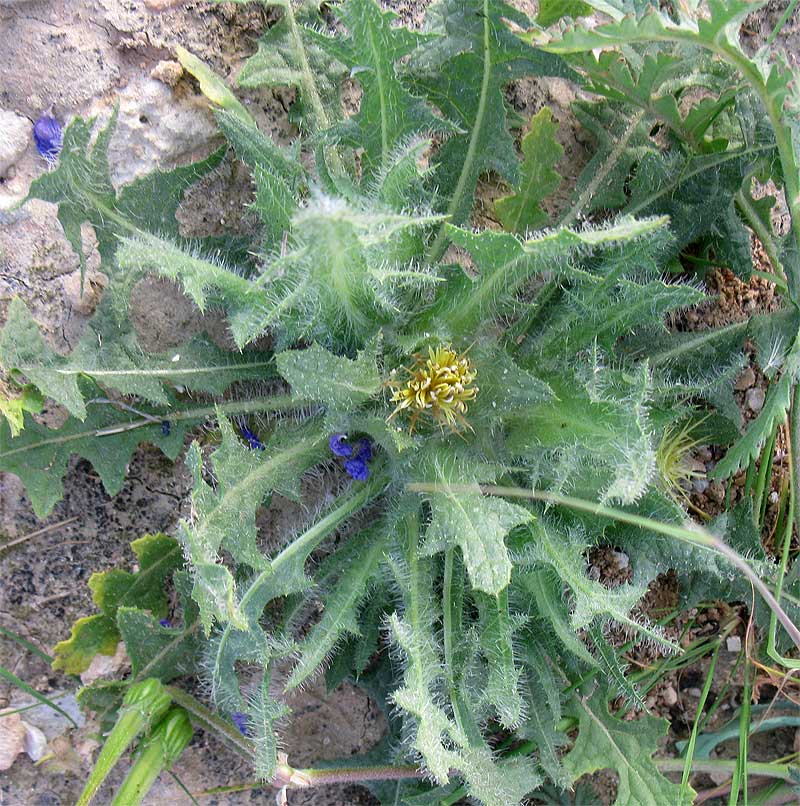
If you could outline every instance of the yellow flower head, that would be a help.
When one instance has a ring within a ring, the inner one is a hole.
[[[441,346],[436,349],[429,348],[427,358],[421,354],[414,354],[414,366],[402,370],[410,377],[405,382],[394,378],[395,370],[388,385],[394,389],[391,400],[397,404],[389,419],[405,409],[411,412],[410,428],[412,432],[420,416],[427,415],[441,426],[447,425],[455,430],[457,426],[470,427],[464,416],[467,411],[467,403],[476,397],[478,389],[473,383],[477,374],[473,364],[465,355],[459,355],[448,346]]]

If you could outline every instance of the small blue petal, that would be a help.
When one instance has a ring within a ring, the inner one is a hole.
[[[263,444],[258,438],[254,432],[249,429],[246,425],[241,425],[240,430],[242,435],[247,441],[251,449],[256,450],[265,450],[265,446]]]
[[[162,435],[166,437],[170,435],[170,422],[166,420],[161,422],[161,429]]]
[[[349,459],[344,462],[344,467],[347,473],[354,479],[358,481],[366,481],[369,476],[369,470],[365,461],[359,458],[352,459]]]
[[[44,113],[34,125],[33,134],[36,144],[37,149],[41,156],[50,162],[55,162],[62,147],[62,132],[61,127],[56,118]]]
[[[373,457],[372,446],[372,441],[368,438],[363,438],[358,441],[356,448],[356,458],[366,462],[370,461]]]
[[[162,619],[158,622],[162,627],[169,628],[171,627],[171,622],[167,619]]]
[[[347,440],[347,436],[344,434],[333,434],[329,439],[329,446],[334,455],[342,457],[350,457],[352,454],[352,446],[346,444]]]
[[[246,714],[237,711],[233,713],[231,717],[232,721],[242,734],[246,736],[248,731],[247,722],[247,718]]]

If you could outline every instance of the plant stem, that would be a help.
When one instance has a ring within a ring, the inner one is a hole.
[[[764,247],[773,269],[788,292],[787,280],[784,268],[779,258],[777,249],[774,239],[755,209],[749,195],[741,189],[735,195],[736,205],[747,220],[748,224]]]
[[[558,227],[567,227],[574,221],[605,179],[620,157],[644,116],[646,110],[641,110],[632,117],[630,122],[612,150],[593,176],[591,180],[578,197],[572,206],[561,218],[558,223]]]
[[[377,780],[390,781],[412,780],[426,778],[430,775],[424,768],[412,765],[383,765],[356,767],[307,768],[300,769],[281,763],[277,779],[272,782],[273,786],[291,789],[304,789],[339,783],[358,783]],[[747,762],[748,775],[791,781],[790,765],[760,762]],[[733,772],[737,762],[733,759],[695,759],[692,763],[692,772]],[[265,785],[259,782],[249,782],[244,784],[215,788],[195,795],[216,794],[256,789]],[[671,759],[654,759],[656,766],[663,772],[683,772],[684,759]],[[536,748],[535,742],[525,742],[508,754],[509,757],[528,754]],[[454,770],[450,774],[458,776],[458,771]]]
[[[254,744],[242,734],[237,728],[227,721],[221,718],[191,695],[176,686],[169,685],[165,687],[174,702],[188,712],[192,721],[200,727],[216,734],[232,749],[244,757],[247,761],[252,762],[256,752]]]
[[[491,49],[492,37],[489,8],[489,0],[483,0],[480,12],[476,12],[483,20],[483,74],[475,121],[471,131],[465,159],[454,191],[447,209],[447,216],[450,220],[458,212],[469,178],[473,172],[473,163],[478,155],[479,142],[485,125],[484,120],[487,111],[492,69],[492,53]],[[429,266],[439,260],[447,246],[446,226],[448,222],[443,222],[425,256],[424,263]],[[454,223],[461,224],[456,219]]]

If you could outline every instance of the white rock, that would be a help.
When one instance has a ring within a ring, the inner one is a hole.
[[[20,159],[26,150],[31,137],[32,127],[29,120],[10,111],[0,109],[0,176],[4,176],[9,169]]]
[[[726,647],[727,651],[733,653],[737,653],[741,651],[741,638],[738,636],[729,636],[726,640]]]
[[[664,704],[670,707],[675,705],[678,701],[678,696],[676,691],[673,686],[668,686],[662,693],[662,697]]]
[[[96,680],[110,676],[118,671],[129,662],[124,642],[120,642],[117,647],[115,654],[111,656],[99,654],[95,655],[87,669],[80,674],[81,681],[84,685],[88,685]]]
[[[22,724],[25,730],[25,737],[24,744],[25,752],[32,761],[36,762],[42,759],[45,754],[47,743],[47,739],[43,731],[23,720]]]
[[[119,94],[119,116],[116,130],[109,147],[109,159],[113,181],[117,185],[126,184],[158,167],[169,168],[207,154],[209,142],[220,136],[210,111],[204,101],[196,96],[178,98],[170,87],[153,78],[140,78],[130,82]]]
[[[621,570],[628,568],[630,564],[629,556],[625,552],[614,551],[613,554],[617,562],[618,568]]]
[[[745,402],[747,407],[756,414],[762,410],[765,400],[765,391],[757,386],[748,390],[745,397]]]
[[[47,692],[48,698],[57,705],[72,718],[72,722],[60,713],[48,707],[38,704],[36,700],[26,696],[16,699],[12,699],[10,709],[26,708],[24,724],[25,728],[31,727],[41,732],[47,741],[54,739],[73,728],[76,723],[80,728],[85,722],[85,717],[77,701],[74,691],[65,692]]]

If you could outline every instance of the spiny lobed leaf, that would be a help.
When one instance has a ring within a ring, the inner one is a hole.
[[[270,27],[259,41],[257,51],[245,64],[238,77],[239,85],[245,87],[269,86],[274,87],[296,87],[299,91],[299,100],[295,105],[295,119],[312,132],[326,131],[341,115],[338,103],[338,85],[345,72],[344,67],[331,57],[317,44],[314,30],[324,24],[313,4],[301,3],[297,11],[290,0],[269,3],[282,8],[282,15],[279,22]]]
[[[0,465],[22,475],[38,512],[53,505],[71,448],[93,460],[110,491],[117,488],[139,435],[177,454],[188,425],[216,416],[222,438],[192,445],[187,462],[195,478],[191,517],[178,528],[189,571],[173,574],[183,613],[168,626],[131,603],[116,608],[114,629],[128,641],[135,676],[200,674],[223,720],[244,713],[249,734],[237,744],[267,781],[277,772],[276,726],[287,712],[277,693],[324,671],[331,687],[352,676],[386,707],[391,733],[364,763],[419,762],[441,788],[418,781],[379,790],[391,802],[433,803],[463,794],[488,806],[517,804],[543,781],[567,789],[579,774],[610,765],[620,774],[620,802],[673,802],[676,792],[652,762],[660,726],[647,716],[637,726],[609,714],[607,698],[621,693],[634,708],[643,703],[605,629],[614,623],[669,652],[678,648],[633,612],[654,576],[674,567],[694,604],[700,596],[749,596],[735,572],[712,552],[588,512],[524,501],[532,489],[625,506],[625,517],[644,517],[681,527],[688,516],[663,468],[664,433],[703,418],[702,400],[718,409],[702,438],[732,442],[739,415],[731,391],[747,335],[772,386],[761,416],[717,468],[751,463],[787,411],[796,374],[796,316],[787,310],[715,332],[670,334],[668,318],[706,298],[685,276],[688,266],[727,265],[744,276],[751,272],[750,225],[779,275],[776,288],[796,300],[800,263],[795,244],[771,231],[772,202],[754,202],[750,179],[773,180],[796,207],[796,99],[785,64],[742,52],[736,34],[745,4],[711,2],[706,14],[685,3],[670,16],[640,4],[602,3],[612,22],[584,32],[567,21],[546,39],[567,61],[528,44],[539,39],[526,16],[498,0],[444,0],[431,8],[424,33],[412,32],[371,0],[348,0],[330,10],[281,0],[280,14],[239,76],[242,84],[292,87],[299,138],[287,148],[260,132],[246,105],[200,59],[180,49],[177,56],[214,108],[221,129],[253,179],[253,209],[263,221],[246,258],[234,239],[196,243],[181,238],[173,218],[187,173],[158,175],[115,193],[104,161],[108,129],[90,149],[87,122],[72,124],[62,167],[36,186],[57,201],[72,236],[88,220],[98,232],[119,319],[132,284],[146,271],[177,280],[200,308],[223,310],[237,346],[268,335],[278,372],[292,392],[260,400],[248,385],[272,369],[248,365],[254,354],[215,357],[209,344],[184,346],[165,356],[145,357],[120,323],[98,316],[84,345],[65,358],[48,351],[14,305],[14,334],[1,336],[10,398],[24,377],[88,418],[51,432],[31,420],[18,438],[0,430]],[[575,78],[596,100],[574,108],[596,148],[559,223],[542,231],[541,202],[558,182],[556,130],[546,109],[536,117],[518,155],[514,131],[527,123],[508,110],[504,90],[515,77],[545,74]],[[334,431],[354,446],[372,442],[360,479],[335,487],[301,530],[267,554],[256,512],[275,493],[298,498],[303,474],[351,472],[329,445]],[[414,381],[414,406],[435,406],[426,390],[438,371],[414,356],[446,346],[475,371],[473,393],[451,430],[421,416],[412,430],[389,390]],[[745,505],[711,524],[773,588],[776,584]],[[620,546],[630,556],[633,582],[610,589],[587,575],[586,552],[595,545]],[[481,177],[512,189],[496,206],[508,232],[467,229]],[[541,3],[540,23],[585,13],[585,5]],[[183,390],[233,398],[191,406],[177,398]],[[85,373],[126,399],[103,404]],[[289,410],[291,415],[244,423],[240,415]],[[588,675],[602,681],[595,695],[576,697]],[[352,105],[341,104],[347,78],[360,86]],[[139,209],[141,197],[161,192],[166,203]],[[114,701],[120,692],[97,688],[87,699]],[[495,495],[486,485],[516,487],[512,498]],[[526,756],[513,757],[520,740],[536,744]],[[577,725],[577,738],[559,730],[565,717]],[[557,798],[549,784],[532,798]],[[797,596],[792,576],[783,589]]]
[[[114,495],[121,489],[125,479],[127,466],[139,444],[145,441],[155,445],[169,458],[174,460],[182,450],[184,437],[189,427],[203,421],[211,412],[204,406],[196,417],[180,406],[163,412],[143,405],[137,412],[121,410],[109,404],[96,403],[89,407],[85,421],[69,418],[60,428],[52,429],[28,419],[23,432],[13,439],[7,423],[0,421],[0,470],[12,472],[23,482],[37,517],[46,517],[63,495],[63,481],[71,454],[79,455],[92,463],[109,495]],[[168,429],[162,428],[162,421],[170,424]],[[87,394],[93,394],[88,387]]]
[[[523,26],[528,24],[526,16],[501,0],[482,0],[478,8],[465,0],[443,0],[430,9],[426,29],[440,36],[427,43],[413,59],[411,67],[414,88],[429,99],[460,131],[446,142],[438,153],[435,180],[439,187],[448,189],[446,210],[452,224],[461,224],[467,220],[472,206],[474,190],[481,173],[492,171],[515,185],[520,171],[509,132],[502,90],[508,82],[525,74],[569,75],[562,62],[553,59],[547,54],[524,48],[508,28],[506,19]]]
[[[516,192],[495,202],[495,208],[505,230],[522,234],[539,228],[549,220],[547,214],[541,207],[541,202],[557,188],[562,178],[553,168],[563,155],[564,150],[554,137],[558,127],[547,107],[543,107],[531,120],[530,130],[522,140],[521,147],[524,157],[520,170],[522,177]]]
[[[270,374],[271,357],[257,353],[238,355],[222,351],[206,337],[198,337],[162,355],[147,355],[139,346],[134,333],[120,329],[105,310],[96,315],[86,333],[69,356],[59,356],[46,344],[32,316],[23,302],[16,296],[9,307],[8,317],[0,335],[0,363],[8,372],[21,375],[36,384],[43,393],[65,407],[77,418],[84,419],[87,413],[85,400],[78,382],[82,376],[90,377],[98,384],[126,395],[136,395],[155,405],[169,406],[171,401],[164,387],[165,382],[189,391],[221,394],[235,381],[266,379]]]
[[[293,395],[301,401],[316,401],[326,405],[330,417],[339,416],[367,401],[377,393],[381,384],[377,369],[375,348],[360,351],[354,360],[336,356],[315,343],[304,350],[287,351],[276,355],[277,370],[291,385]]]
[[[200,617],[207,635],[214,620],[224,623],[231,621],[241,629],[247,629],[249,623],[236,608],[234,577],[220,561],[219,550],[226,549],[236,561],[255,569],[266,568],[270,561],[258,550],[255,518],[257,509],[271,492],[278,491],[296,498],[300,475],[318,459],[323,441],[318,424],[312,421],[294,431],[287,429],[268,442],[265,451],[248,449],[239,440],[230,423],[223,418],[219,421],[223,441],[213,455],[212,463],[217,483],[212,489],[203,478],[203,458],[197,442],[192,444],[187,457],[187,464],[194,477],[193,520],[181,523],[180,534],[187,557],[194,570],[194,598],[200,608]]]
[[[383,558],[387,543],[386,536],[378,529],[370,529],[356,537],[350,538],[345,546],[336,553],[335,560],[341,571],[335,587],[326,597],[326,606],[322,617],[299,647],[300,655],[286,685],[289,690],[300,685],[321,667],[330,653],[346,633],[355,636],[360,635],[357,617],[359,604],[366,594],[370,580],[375,576],[377,567]]]
[[[404,86],[394,65],[432,38],[392,24],[396,17],[392,11],[383,11],[371,0],[348,0],[333,12],[347,29],[350,36],[325,36],[308,29],[306,35],[333,59],[347,67],[361,86],[363,94],[358,113],[348,118],[345,124],[334,131],[341,134],[342,140],[363,149],[362,168],[368,178],[383,169],[396,146],[411,136],[436,131],[445,132],[453,130],[446,123],[436,118],[420,99],[413,97]],[[350,129],[356,130],[351,136]]]
[[[591,696],[572,695],[571,712],[579,721],[578,738],[573,748],[564,760],[565,767],[574,781],[581,776],[610,766],[620,776],[616,804],[642,805],[679,802],[680,786],[667,780],[657,768],[651,758],[658,748],[658,740],[666,732],[667,722],[646,716],[632,722],[624,722],[608,712],[607,694],[599,687]]]

